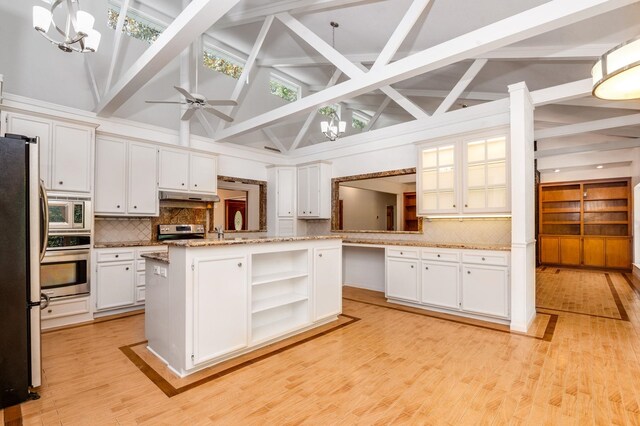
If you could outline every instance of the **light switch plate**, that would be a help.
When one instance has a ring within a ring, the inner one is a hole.
[[[153,266],[153,273],[156,275],[160,275],[160,267],[158,266]]]
[[[163,277],[167,277],[167,268],[161,267],[160,270],[160,275]]]

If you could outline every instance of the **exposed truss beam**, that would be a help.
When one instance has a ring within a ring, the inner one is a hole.
[[[376,69],[389,63],[417,21],[427,9],[430,4],[433,4],[431,0],[414,0],[410,6],[402,19],[387,42],[381,53],[380,53],[372,67],[372,69]]]
[[[271,15],[266,17],[246,62],[245,63],[243,70],[237,82],[231,95],[230,99],[241,103],[246,93],[249,86],[253,80],[249,78],[253,72],[255,62],[258,54],[261,49],[268,32],[273,22],[274,16]],[[224,108],[222,111],[234,118],[238,110],[238,106]],[[226,126],[226,122],[224,120],[220,120],[217,131],[221,131]]]
[[[592,78],[581,80],[531,92],[532,99],[535,106],[541,106],[551,103],[555,103],[583,97],[590,94],[592,89]]]
[[[363,64],[353,64],[334,48],[310,30],[297,20],[287,13],[283,13],[275,16],[282,22],[295,34],[308,44],[330,60],[334,65],[352,79],[366,74],[369,70]],[[423,110],[389,86],[380,87],[380,89],[416,118],[425,118],[429,116]]]
[[[310,112],[301,129],[294,140],[289,150],[293,150],[297,148],[302,140],[306,135],[313,121],[317,114],[316,109]],[[334,86],[342,73],[338,68],[332,76],[326,87],[327,88]]]
[[[363,130],[363,132],[369,131],[377,121],[386,107],[387,107],[391,100],[389,97],[386,97],[380,105],[373,116],[369,121]]]
[[[590,96],[587,97],[559,102],[559,104],[563,105],[596,108],[630,109],[631,110],[640,110],[640,101],[633,101],[629,100],[621,101],[609,101],[600,99]]]
[[[540,158],[584,152],[604,151],[613,150],[635,148],[640,147],[640,138],[636,138],[634,139],[622,140],[601,142],[597,143],[582,145],[573,145],[554,149],[540,150],[535,152],[535,158]]]
[[[209,137],[213,139],[215,135],[215,132],[212,126],[205,115],[202,111],[198,109],[195,112],[196,117],[205,130],[205,131]]]
[[[231,9],[240,0],[193,0],[160,35],[156,41],[151,45],[110,90],[106,94],[96,109],[98,116],[110,116],[136,92],[172,60],[196,38]]]
[[[640,125],[640,114],[633,114],[629,115],[598,120],[554,127],[546,129],[542,129],[535,132],[535,136],[536,140],[556,137],[560,137],[589,132],[593,132],[608,129],[636,125]]]
[[[433,115],[438,115],[446,112],[454,103],[471,82],[477,75],[487,62],[487,59],[477,59],[472,64],[447,96],[442,102],[436,110]]]
[[[283,153],[289,152],[275,135],[272,130],[268,128],[265,128],[261,130],[263,131],[263,132],[274,145]]]
[[[266,16],[273,15],[278,13],[287,12],[294,14],[299,14],[353,6],[357,5],[377,2],[382,0],[285,0],[276,2],[267,2],[267,5],[231,13],[226,16],[215,24],[215,30],[262,21]]]
[[[111,58],[111,60],[107,76],[104,93],[107,93],[111,87],[112,80],[115,68],[118,61],[122,38],[125,20],[127,15],[130,3],[130,0],[123,0],[120,10],[116,26],[114,38],[113,52]]]
[[[449,95],[450,91],[443,90],[423,89],[395,89],[404,96],[417,97],[445,98]],[[507,93],[487,92],[478,92],[475,91],[471,92],[463,92],[457,99],[490,101],[502,99],[509,97]],[[324,89],[324,87],[314,85],[309,87],[310,92],[317,92]],[[368,95],[382,95],[383,93],[377,89],[368,93]]]
[[[90,85],[93,97],[96,104],[100,102],[101,98],[94,73],[91,64],[89,63],[88,56],[84,54],[84,65],[86,70]]]
[[[447,41],[368,73],[302,99],[234,125],[224,130],[218,137],[224,139],[243,134],[268,125],[290,115],[303,114],[319,106],[354,97],[371,91],[380,87],[389,85],[496,49],[565,26],[638,2],[638,0],[583,0],[579,2],[567,2],[563,0],[553,0],[539,6],[475,30]]]

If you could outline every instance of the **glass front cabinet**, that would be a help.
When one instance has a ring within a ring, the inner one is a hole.
[[[477,137],[428,143],[420,145],[418,151],[419,162],[418,185],[418,213],[423,216],[475,214],[504,214],[510,212],[510,201],[508,167],[508,145],[506,136],[493,136],[489,137]]]

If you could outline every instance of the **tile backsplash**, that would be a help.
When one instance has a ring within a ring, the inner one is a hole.
[[[147,241],[152,240],[152,230],[151,219],[147,218],[95,218],[95,241],[103,243],[112,242]]]

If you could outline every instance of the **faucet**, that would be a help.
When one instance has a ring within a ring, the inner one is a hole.
[[[224,230],[222,226],[218,226],[220,227],[215,227],[214,230],[217,234],[217,238],[220,239],[224,239]]]

